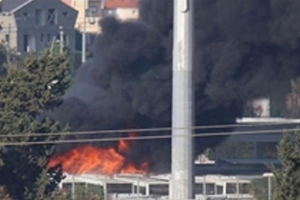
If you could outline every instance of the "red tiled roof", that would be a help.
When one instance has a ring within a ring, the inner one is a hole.
[[[106,0],[104,4],[104,7],[107,8],[137,8],[138,6],[139,0]]]
[[[61,1],[70,6],[72,5],[72,0],[63,0]]]

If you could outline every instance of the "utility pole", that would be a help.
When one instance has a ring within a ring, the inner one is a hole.
[[[108,200],[108,187],[107,176],[106,175],[104,176],[105,180],[103,187],[103,196],[104,194],[103,198],[104,200]]]
[[[8,39],[7,37],[8,40],[7,41],[9,49],[10,49],[11,45],[11,41],[10,43],[11,37],[11,24],[9,24],[8,29]]]
[[[60,53],[63,53],[64,47],[64,36],[63,27],[61,26],[59,27],[60,31]]]
[[[84,2],[83,20],[83,24],[82,37],[82,63],[85,63],[86,59],[86,18],[87,4],[87,0],[83,0]]]
[[[174,23],[173,46],[173,75],[172,108],[172,170],[171,189],[170,187],[171,194],[169,198],[173,200],[179,200],[194,199],[193,189],[194,185],[193,160],[194,157],[193,152],[193,147],[194,147],[192,134],[193,132],[192,127],[194,123],[194,116],[193,112],[194,108],[193,81],[192,82],[193,66],[193,6],[194,0],[174,0]]]
[[[71,194],[72,198],[71,196],[72,200],[76,200],[76,193],[75,188],[76,190],[75,185],[75,178],[73,174],[72,177],[72,187]]]
[[[272,179],[274,176],[274,174],[272,173],[266,173],[262,175],[264,176],[262,177],[266,177],[268,180],[268,200],[272,200]]]
[[[8,49],[7,54],[7,62],[10,67],[11,65],[11,55],[10,57],[11,53],[11,24],[9,24],[8,29],[8,38],[6,38],[7,40]]]

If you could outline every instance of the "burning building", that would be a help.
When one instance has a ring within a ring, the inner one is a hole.
[[[66,179],[61,183],[60,187],[64,189],[76,196],[77,186],[81,185],[87,189],[92,186],[98,190],[96,191],[103,191],[104,195],[104,199],[111,199],[116,200],[127,199],[168,199],[169,191],[169,175],[149,176],[148,177],[136,174],[130,174],[116,175],[112,177],[107,177],[99,175],[86,175],[67,175]],[[206,176],[199,176],[195,177],[195,192],[198,199],[206,198],[219,199],[229,198],[230,199],[254,199],[250,192],[250,184],[252,179],[259,178],[258,176],[231,176],[210,175]]]
[[[235,119],[242,116],[244,104],[248,100],[271,95],[282,90],[299,71],[300,51],[299,39],[300,35],[299,12],[300,5],[299,1],[257,0],[248,1],[232,0],[203,0],[195,2],[195,46],[196,54],[194,80],[195,84],[195,125],[234,124]],[[63,105],[56,110],[53,115],[62,124],[69,124],[72,130],[80,131],[114,129],[164,127],[170,127],[171,123],[172,48],[173,10],[173,0],[142,0],[140,6],[140,20],[133,22],[121,22],[113,18],[107,18],[101,21],[102,32],[95,41],[91,57],[77,72],[73,86],[66,96]],[[95,149],[100,148],[117,156],[122,155],[126,160],[120,164],[126,166],[131,163],[140,168],[146,160],[150,162],[149,169],[157,171],[163,169],[168,171],[170,162],[170,140],[165,139],[134,142],[129,153],[119,152],[119,142],[93,143],[92,147],[80,144],[66,145],[59,145],[58,150],[62,156],[66,156],[65,152],[74,153],[78,150],[83,150],[87,148],[90,153]],[[204,149],[218,144],[223,137],[210,137],[206,139],[196,138],[196,152],[200,152]],[[105,135],[86,135],[71,135],[68,139],[74,139],[108,137]],[[155,135],[170,134],[169,131],[138,133],[142,135],[148,134]],[[212,129],[195,131],[196,133],[217,131]],[[115,138],[123,134],[109,134]],[[124,169],[117,167],[116,172]]]
[[[64,172],[71,174],[103,174],[111,176],[118,173],[147,173],[149,166],[149,162],[146,160],[138,165],[126,159],[126,154],[129,154],[131,150],[131,143],[133,143],[129,141],[119,140],[117,148],[112,147],[108,148],[103,148],[97,147],[90,145],[86,145],[75,148],[67,152],[57,155],[49,162],[48,166],[49,168],[54,167],[61,164]]]

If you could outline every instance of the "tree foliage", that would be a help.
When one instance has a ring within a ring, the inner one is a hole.
[[[21,60],[21,56],[17,53],[15,49],[11,49],[10,47],[5,44],[0,44],[0,75],[2,76],[6,74],[7,68],[8,66],[16,63],[20,61]]]
[[[2,45],[0,45],[0,75],[3,75],[4,74],[6,70],[5,69],[5,64],[7,61],[7,53],[6,48]]]
[[[264,200],[268,199],[268,179],[266,178],[258,178],[253,180],[252,179],[250,189],[250,193],[253,194],[256,200]]]
[[[80,183],[76,183],[75,186],[74,194],[76,199],[81,200],[103,200],[104,198],[104,193],[103,189],[100,185],[86,184]],[[68,186],[56,191],[54,195],[54,199],[57,200],[72,200],[72,193],[71,184],[67,184]]]
[[[46,141],[58,140],[61,136],[50,136],[46,134],[64,131],[56,122],[46,117],[42,117],[42,113],[53,109],[62,103],[62,97],[70,84],[68,57],[64,54],[57,54],[55,55],[47,51],[39,58],[33,55],[29,55],[26,59],[17,65],[11,66],[7,69],[6,75],[0,78],[0,136],[0,175],[0,185],[4,185],[6,190],[13,199],[20,200],[43,200],[49,198],[52,192],[56,187],[62,177],[62,173],[60,165],[51,169],[47,169],[47,165],[54,152],[54,145],[26,145],[27,142]],[[35,136],[31,133],[45,133],[45,135],[39,136]],[[22,135],[22,137],[13,137],[17,135]]]
[[[300,132],[295,132],[295,142],[293,142],[291,135],[287,133],[284,134],[282,139],[278,147],[278,156],[281,162],[282,166],[281,168],[275,168],[273,165],[271,168],[274,175],[274,200],[291,200],[300,199]]]

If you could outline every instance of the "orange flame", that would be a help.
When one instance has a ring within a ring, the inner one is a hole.
[[[126,152],[126,153],[130,151],[130,146],[128,145],[130,145],[128,141],[122,140],[120,140],[118,146],[118,150],[121,152]]]
[[[136,164],[126,162],[126,158],[121,153],[130,153],[130,144],[133,142],[122,140],[120,140],[117,149],[113,148],[102,148],[96,147],[89,145],[78,147],[71,150],[62,154],[56,156],[52,158],[48,164],[48,168],[52,168],[61,163],[63,171],[72,174],[88,174],[95,173],[99,174],[112,175],[118,173],[147,173],[149,166],[149,162],[144,162],[139,166],[134,165]]]

